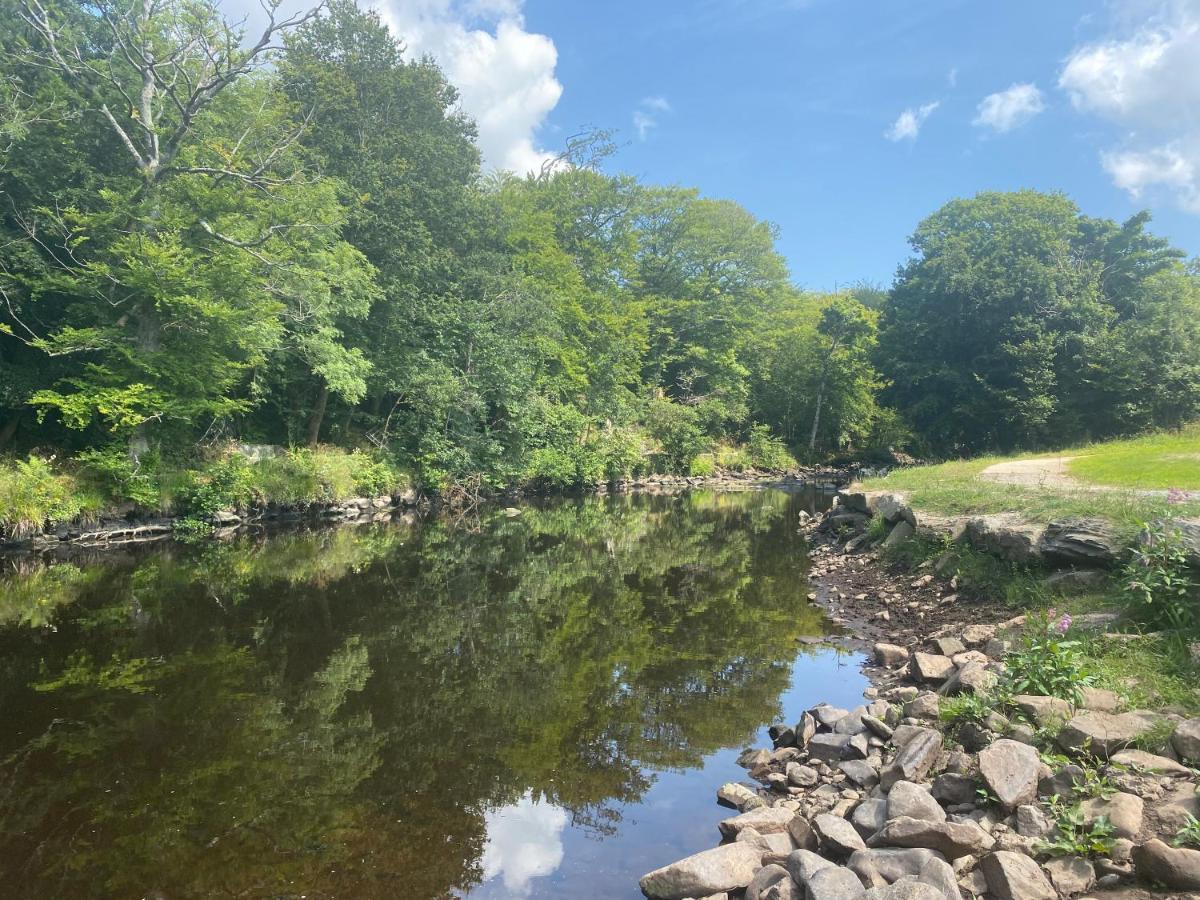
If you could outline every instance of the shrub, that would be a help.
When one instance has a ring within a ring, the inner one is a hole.
[[[688,465],[688,474],[693,477],[710,477],[715,474],[717,466],[715,458],[712,453],[701,453],[692,458]]]
[[[599,460],[604,478],[611,482],[625,479],[645,473],[648,457],[648,441],[646,435],[637,428],[628,427],[607,429],[595,440],[593,450]]]
[[[754,463],[748,448],[727,444],[720,444],[713,449],[713,455],[716,467],[724,470],[740,472],[752,467]]]
[[[1185,824],[1177,833],[1173,841],[1174,846],[1179,847],[1185,847],[1200,848],[1200,821],[1189,813]]]
[[[1107,817],[1102,816],[1088,826],[1081,803],[1068,805],[1058,797],[1052,797],[1049,802],[1051,817],[1054,828],[1052,840],[1040,842],[1040,849],[1053,856],[1106,856],[1112,851],[1115,829]]]
[[[709,442],[699,424],[699,417],[694,408],[681,405],[668,400],[655,400],[648,406],[647,415],[648,427],[651,435],[661,447],[667,469],[674,472],[685,471],[693,457],[708,450]]]
[[[361,450],[349,452],[334,448],[296,448],[282,456],[264,460],[252,466],[250,484],[253,495],[261,502],[292,504],[341,501],[359,495],[378,495],[388,493],[407,485],[407,477],[392,465]]]
[[[1014,694],[1033,694],[1057,697],[1078,704],[1082,701],[1081,688],[1091,683],[1093,679],[1084,672],[1084,658],[1079,641],[1066,638],[1071,621],[1070,616],[1056,617],[1053,609],[1045,613],[1031,613],[1027,618],[1018,648],[1006,655],[1005,689]]]
[[[748,446],[751,459],[755,467],[772,471],[783,471],[797,467],[797,463],[782,441],[772,435],[767,425],[756,425],[751,428]]]
[[[156,509],[163,505],[158,477],[159,462],[154,454],[145,454],[136,462],[130,458],[124,448],[114,446],[84,451],[77,456],[81,469],[81,475],[89,481],[113,504],[131,501],[142,507]]]
[[[253,481],[250,462],[240,455],[231,455],[214,461],[202,469],[189,473],[177,495],[179,511],[192,518],[207,518],[220,510],[247,506],[253,498]]]
[[[99,498],[82,490],[73,477],[54,471],[50,460],[31,455],[27,460],[16,460],[10,465],[0,465],[0,529],[14,537],[23,537],[36,533],[47,525],[58,525],[97,511],[101,505]]]
[[[1125,589],[1133,600],[1133,615],[1137,621],[1152,628],[1185,633],[1195,633],[1200,622],[1195,583],[1189,577],[1188,556],[1179,530],[1155,525],[1147,525],[1145,542],[1131,551],[1132,557],[1125,569]]]

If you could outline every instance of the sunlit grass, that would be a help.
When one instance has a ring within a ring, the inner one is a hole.
[[[1193,425],[1177,433],[1158,433],[1132,440],[1108,443],[1080,449],[1080,455],[1066,464],[1072,476],[1095,484],[1144,489],[1167,489],[1200,490],[1200,425]]]

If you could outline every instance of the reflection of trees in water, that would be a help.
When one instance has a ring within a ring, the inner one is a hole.
[[[167,895],[282,894],[436,897],[479,880],[488,809],[519,804],[528,794],[566,810],[572,822],[604,835],[619,826],[621,804],[638,800],[651,783],[644,768],[686,768],[717,749],[743,741],[774,715],[799,635],[817,633],[820,620],[804,602],[803,555],[784,494],[698,494],[563,502],[491,522],[480,535],[447,527],[341,530],[158,553],[62,578],[54,633],[13,626],[0,634],[6,676],[0,709],[15,726],[3,740],[0,773],[0,874],[36,895],[104,895],[163,890]]]

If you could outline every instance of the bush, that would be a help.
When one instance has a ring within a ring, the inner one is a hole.
[[[1089,685],[1093,679],[1084,672],[1084,658],[1079,641],[1066,639],[1071,620],[1069,615],[1055,616],[1054,609],[1042,614],[1031,613],[1027,618],[1019,647],[1005,657],[1005,689],[1012,694],[1031,694],[1057,697],[1079,705],[1082,701],[1082,687]]]
[[[50,460],[31,455],[27,460],[16,460],[10,464],[0,464],[0,529],[15,538],[32,535],[48,525],[58,525],[97,511],[101,505],[100,498],[81,489],[74,478],[54,471]]]
[[[782,441],[772,435],[767,425],[756,425],[751,428],[748,446],[750,457],[755,467],[771,471],[783,471],[795,468],[797,463]]]
[[[1188,567],[1188,555],[1179,530],[1158,526],[1146,526],[1147,540],[1132,550],[1132,558],[1125,568],[1125,589],[1133,600],[1133,617],[1142,624],[1155,629],[1163,629],[1180,633],[1194,633],[1200,625],[1196,584],[1191,580]]]
[[[162,507],[162,496],[158,476],[159,463],[155,454],[145,454],[136,462],[130,458],[124,448],[116,446],[85,451],[78,455],[82,475],[113,505],[130,500],[143,508],[158,509]]]
[[[750,453],[746,448],[727,444],[722,444],[714,448],[713,454],[716,466],[720,469],[731,471],[740,472],[752,467],[754,463]]]
[[[689,462],[688,469],[689,476],[694,477],[710,477],[714,475],[716,471],[716,461],[712,453],[701,453],[696,456]]]
[[[248,505],[253,500],[253,481],[250,462],[243,457],[236,455],[230,455],[212,463],[203,469],[188,473],[177,495],[178,511],[191,518],[206,518],[223,509],[232,509]]]
[[[334,502],[361,495],[375,496],[395,492],[408,484],[407,476],[389,463],[361,450],[349,452],[334,448],[294,449],[283,456],[264,460],[253,465],[250,477],[250,487],[255,498],[261,502],[296,504],[319,502]]]
[[[709,442],[700,426],[698,415],[694,409],[668,400],[656,400],[651,403],[647,411],[648,429],[662,450],[667,471],[676,472],[687,471],[690,463],[694,457],[708,450]]]
[[[599,459],[604,478],[611,482],[626,479],[640,475],[646,471],[648,459],[648,443],[646,435],[637,428],[628,427],[607,429],[594,442],[593,451]]]

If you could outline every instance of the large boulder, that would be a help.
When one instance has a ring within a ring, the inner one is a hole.
[[[1057,900],[1057,894],[1036,862],[1028,856],[1013,851],[997,851],[984,858],[980,865],[991,894],[1002,900]]]
[[[888,816],[888,800],[880,798],[866,799],[856,807],[851,816],[851,823],[865,840],[870,837],[885,826]]]
[[[1107,797],[1096,797],[1083,802],[1081,807],[1086,825],[1091,825],[1103,817],[1107,818],[1115,830],[1116,836],[1120,838],[1135,839],[1141,830],[1144,812],[1144,802],[1141,796],[1120,792]]]
[[[755,875],[746,889],[743,900],[760,900],[773,885],[785,879],[792,880],[786,868],[776,864],[769,864],[760,869]]]
[[[1160,883],[1170,888],[1180,890],[1200,890],[1200,851],[1180,848],[1172,848],[1157,838],[1133,849],[1133,860],[1139,875],[1146,880]]]
[[[918,874],[918,882],[933,887],[938,893],[940,900],[962,900],[954,870],[948,863],[938,858],[931,858],[925,862]]]
[[[735,838],[745,828],[753,828],[761,834],[782,833],[787,832],[790,820],[796,816],[793,810],[776,807],[762,807],[718,822],[718,828],[723,838]]]
[[[806,892],[807,900],[859,900],[865,896],[866,891],[857,875],[848,869],[835,866],[818,871],[807,881]]]
[[[1082,750],[1106,758],[1119,750],[1124,749],[1151,732],[1162,721],[1158,715],[1144,711],[1135,711],[1118,714],[1086,711],[1076,715],[1069,720],[1057,736],[1057,742],[1063,749],[1075,751]]]
[[[905,817],[890,819],[883,829],[870,840],[873,847],[916,847],[936,850],[951,860],[970,855],[975,855],[990,849],[994,844],[994,839],[974,822],[953,823],[949,822],[930,822]]]
[[[884,791],[889,791],[896,782],[903,780],[916,782],[921,780],[926,776],[937,760],[942,748],[943,740],[941,733],[933,729],[917,728],[891,762],[886,765],[881,773],[880,784]]]
[[[912,678],[916,681],[940,685],[956,671],[955,665],[949,657],[921,652],[917,652],[912,655],[909,665],[909,672]]]
[[[1192,775],[1192,770],[1176,760],[1135,749],[1128,749],[1117,752],[1110,757],[1110,762],[1130,768],[1137,769],[1154,774],[1188,776]]]
[[[1040,551],[1047,560],[1058,564],[1103,567],[1113,566],[1117,563],[1124,549],[1119,536],[1111,524],[1103,520],[1068,520],[1053,522],[1047,526],[1040,540]]]
[[[851,735],[831,733],[816,734],[808,743],[808,751],[811,759],[832,763],[837,761],[849,755],[848,751],[851,739]]]
[[[1070,719],[1074,711],[1072,705],[1067,701],[1059,698],[1039,695],[1023,695],[1015,695],[1010,702],[1029,719],[1038,725],[1044,727],[1054,724],[1062,724]]]
[[[1000,514],[973,518],[966,524],[965,539],[977,549],[1019,564],[1027,564],[1040,560],[1040,546],[1045,527],[1024,522],[1019,516],[1012,514]]]
[[[882,546],[885,548],[893,548],[909,540],[914,537],[916,533],[916,529],[906,521],[900,521],[891,530],[884,541]]]
[[[887,799],[887,814],[889,819],[905,817],[935,822],[944,822],[947,814],[927,789],[907,781],[898,781],[892,786]]]
[[[831,814],[826,813],[816,816],[812,823],[823,852],[834,858],[845,858],[857,850],[865,849],[866,845],[852,824],[845,819]]]
[[[1171,738],[1172,746],[1182,759],[1194,762],[1200,762],[1200,719],[1190,719],[1179,724],[1175,729]]]
[[[1036,800],[1041,762],[1038,752],[1034,747],[1009,739],[1002,739],[996,741],[979,754],[980,773],[987,786],[1005,808],[1010,810]]]
[[[1089,860],[1078,857],[1064,857],[1051,860],[1044,865],[1054,886],[1061,895],[1068,897],[1088,891],[1093,885],[1096,879],[1094,866]]]
[[[765,801],[751,789],[744,785],[734,782],[723,784],[718,790],[717,799],[719,804],[738,809],[741,813],[766,805]]]
[[[760,866],[761,851],[749,842],[736,842],[703,851],[651,872],[641,878],[640,887],[645,896],[654,900],[681,900],[743,889],[749,885]]]
[[[890,884],[904,877],[917,877],[926,863],[931,860],[945,862],[945,857],[935,851],[924,848],[871,848],[855,852],[847,862],[847,867],[856,872],[864,884],[871,884],[878,878]]]
[[[901,646],[884,642],[874,644],[874,654],[877,665],[889,668],[895,667],[909,660],[909,651]]]
[[[787,860],[787,868],[793,880],[800,885],[805,886],[816,872],[828,868],[835,868],[836,864],[825,858],[817,853],[807,849],[798,849],[790,854]]]

